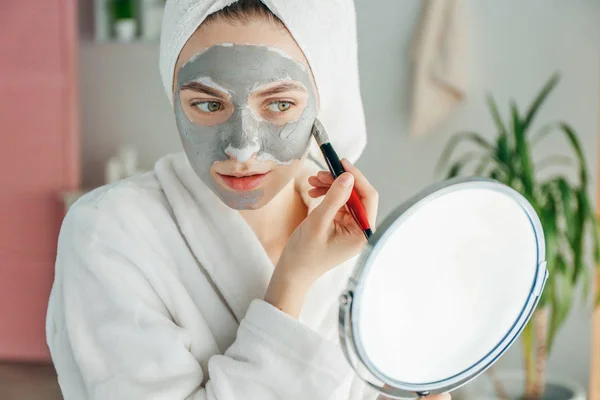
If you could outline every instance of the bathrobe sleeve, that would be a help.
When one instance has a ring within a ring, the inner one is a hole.
[[[177,318],[165,304],[165,292],[152,275],[157,268],[162,268],[161,243],[153,242],[158,235],[151,233],[137,215],[153,214],[151,207],[137,197],[134,201],[137,211],[146,207],[146,213],[132,212],[128,220],[113,212],[112,207],[124,207],[123,204],[82,200],[72,208],[64,221],[59,240],[55,281],[47,318],[48,342],[66,400],[94,399],[163,400],[203,399],[210,400],[329,399],[336,395],[349,370],[339,347],[262,300],[254,300],[240,324],[235,341],[223,354],[211,356],[204,371],[190,346],[189,334],[176,323]],[[215,341],[206,326],[206,342]]]

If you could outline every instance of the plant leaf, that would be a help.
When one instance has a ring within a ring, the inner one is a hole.
[[[499,164],[495,157],[488,155],[484,155],[486,156],[481,156],[480,161],[474,171],[475,176],[488,176],[493,179],[504,183],[508,184],[509,180],[509,175],[502,164]],[[491,165],[492,168],[488,170]]]
[[[461,174],[464,167],[470,162],[478,158],[478,154],[475,152],[467,152],[460,157],[450,168],[448,172],[446,177],[447,179],[455,177]]]
[[[573,247],[575,254],[574,261],[575,269],[573,273],[573,280],[574,284],[579,283],[583,285],[582,290],[583,300],[587,301],[592,284],[595,271],[600,265],[600,236],[598,219],[595,214],[589,197],[583,188],[579,188],[577,193],[578,203],[578,214],[581,228],[579,234]],[[592,235],[592,242],[593,266],[587,266],[584,261],[585,237],[584,233],[587,232],[588,224]],[[594,306],[600,305],[600,294],[593,301]]]
[[[496,144],[496,156],[501,162],[510,167],[511,165],[511,152],[509,148],[508,137],[504,134],[499,134]]]
[[[453,136],[445,147],[438,163],[435,169],[438,175],[448,164],[450,159],[457,146],[463,142],[469,142],[473,143],[482,149],[487,152],[494,152],[494,148],[490,142],[481,135],[475,132],[461,132]]]
[[[587,164],[579,141],[575,132],[571,126],[565,123],[560,122],[549,124],[539,131],[532,140],[532,143],[541,141],[545,136],[558,130],[564,133],[576,156],[580,167],[580,180],[583,174],[582,183],[587,184]]]
[[[594,265],[590,267],[588,277],[590,281],[590,285],[595,288],[596,293],[596,297],[593,301],[593,307],[600,307],[600,228],[598,219],[591,207],[588,210],[588,214],[592,232],[593,246]]]
[[[491,94],[487,96],[487,101],[490,112],[495,123],[498,131],[501,136],[508,136],[508,132],[502,121],[497,105],[492,95]]]
[[[596,297],[593,302],[594,307],[600,307],[600,229],[599,222],[590,204],[587,211],[591,227],[593,242],[593,246],[594,266],[588,270],[591,276],[588,276],[590,283],[594,283],[596,292]]]
[[[495,169],[490,172],[490,178],[500,182],[502,182],[502,173],[499,169]]]
[[[594,303],[595,307],[596,307],[600,306],[600,269],[598,265],[596,265],[594,282],[596,290],[596,298]]]
[[[576,217],[573,222],[574,227],[573,242],[571,242],[571,249],[573,253],[573,263],[574,267],[573,271],[572,280],[573,285],[577,284],[581,276],[581,272],[585,267],[584,262],[584,233],[585,229],[588,203],[587,194],[583,189],[579,189],[576,193],[577,204],[577,208],[574,214]]]
[[[530,157],[526,135],[526,131],[519,115],[517,107],[513,100],[511,100],[511,111],[513,135],[515,140],[516,152],[518,156],[518,162],[514,163],[519,167],[517,170],[517,174],[523,185],[524,191],[523,195],[529,200],[533,199],[534,193],[534,183],[533,168]]]
[[[498,162],[504,165],[508,176],[507,178],[509,182],[513,179],[514,174],[512,158],[513,152],[511,148],[511,141],[506,127],[502,121],[497,105],[494,99],[491,95],[487,95],[487,100],[489,109],[496,126],[498,133],[498,138],[496,142],[496,150],[495,155]]]
[[[489,156],[483,156],[477,166],[475,170],[475,175],[478,176],[482,176],[489,165],[493,159]]]
[[[553,297],[552,295],[553,302],[549,328],[548,343],[548,349],[550,353],[555,338],[558,332],[566,320],[567,317],[571,308],[573,295],[573,287],[568,276],[557,269],[554,276],[553,283]],[[561,258],[559,258],[559,263],[564,263],[565,261]]]
[[[587,188],[588,178],[587,165],[584,154],[581,147],[580,143],[575,132],[568,124],[564,123],[559,123],[558,126],[565,134],[578,159],[580,168],[579,172],[580,182],[583,188]]]
[[[593,209],[592,208],[590,203],[588,203],[587,214],[588,219],[590,223],[591,227],[593,251],[593,258],[595,265],[600,265],[600,229],[599,222],[597,218]]]
[[[540,213],[540,217],[544,232],[546,244],[546,258],[549,270],[553,269],[558,252],[557,234],[556,217],[556,205],[553,201],[549,201],[542,209]]]
[[[534,147],[542,141],[544,137],[551,133],[555,130],[557,129],[557,124],[558,123],[554,122],[548,124],[544,126],[537,132],[531,137],[530,142],[531,147]]]
[[[537,113],[549,94],[555,87],[558,83],[560,79],[560,74],[555,72],[547,82],[538,94],[534,101],[530,106],[525,116],[523,123],[524,128],[527,129],[533,121]]]
[[[559,177],[556,181],[556,185],[561,197],[562,211],[566,221],[567,236],[570,243],[574,243],[576,239],[576,233],[579,228],[577,221],[574,220],[574,205],[576,206],[574,195],[575,195],[574,191],[564,177]]]

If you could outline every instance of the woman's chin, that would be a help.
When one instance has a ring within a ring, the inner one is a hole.
[[[265,196],[265,190],[259,187],[253,190],[234,190],[217,181],[216,183],[217,189],[213,190],[222,201],[226,205],[230,208],[237,210],[256,210],[261,208],[270,201],[270,197]]]
[[[230,208],[240,211],[248,211],[262,209],[260,208],[264,207],[269,201],[261,198],[261,199],[255,202],[245,201],[244,200],[240,201],[233,198],[230,197],[226,198],[222,198],[223,202]]]

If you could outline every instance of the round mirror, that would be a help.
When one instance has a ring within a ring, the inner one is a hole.
[[[490,366],[509,348],[526,324],[537,303],[547,277],[543,231],[539,219],[530,204],[515,190],[494,181],[478,178],[458,178],[435,185],[418,194],[391,214],[370,240],[340,301],[340,338],[347,357],[359,376],[372,387],[392,398],[416,397],[452,391],[474,378]]]

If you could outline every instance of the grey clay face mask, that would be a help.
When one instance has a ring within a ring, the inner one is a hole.
[[[317,113],[316,101],[309,75],[304,65],[290,58],[280,51],[265,46],[224,44],[214,46],[194,56],[182,66],[179,71],[174,100],[175,116],[180,135],[187,157],[198,176],[230,207],[238,209],[246,209],[259,202],[263,194],[261,189],[239,192],[225,189],[216,183],[210,174],[210,168],[215,162],[228,160],[231,153],[239,162],[246,162],[253,153],[258,160],[271,160],[284,165],[302,158],[308,150],[311,137],[311,129]],[[308,93],[307,105],[298,119],[283,125],[275,124],[264,120],[254,112],[248,104],[249,96],[264,85],[282,81],[293,81],[302,84]],[[225,121],[216,125],[206,126],[192,122],[185,113],[181,105],[180,93],[182,86],[191,82],[199,82],[228,94],[234,107],[233,114]]]

